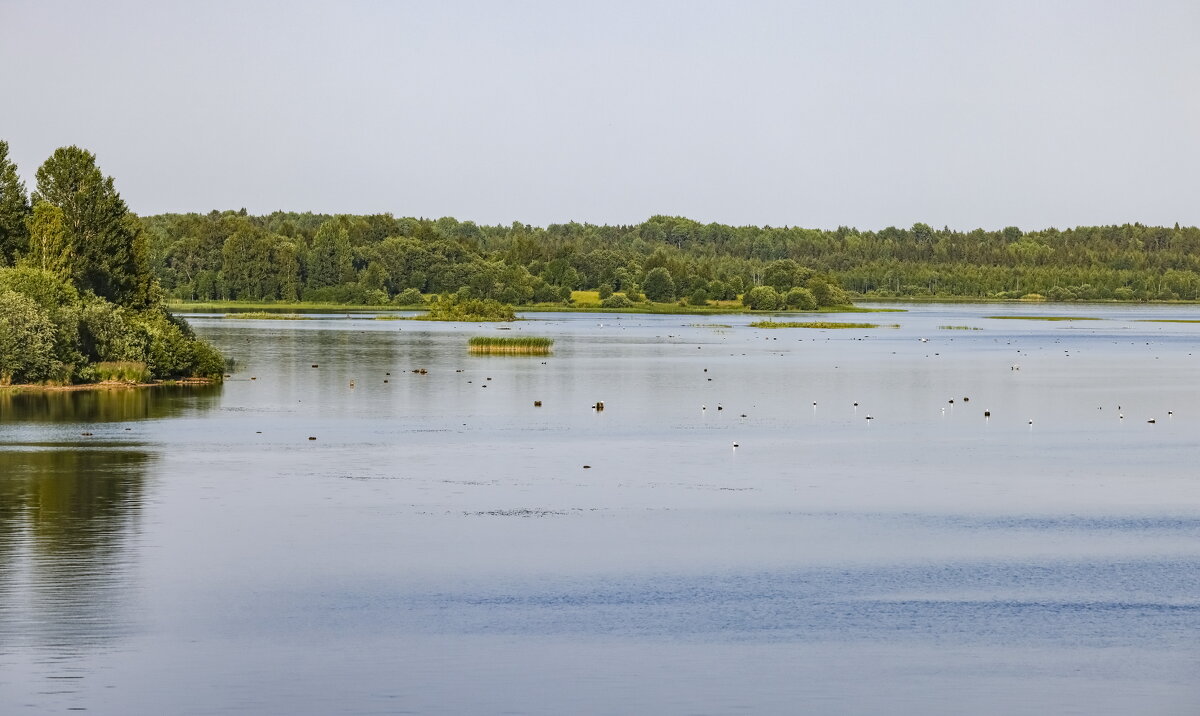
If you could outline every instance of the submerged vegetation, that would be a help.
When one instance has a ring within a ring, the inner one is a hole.
[[[867,323],[839,322],[824,322],[818,321],[806,322],[755,321],[749,324],[750,327],[775,329],[776,328],[798,328],[821,329],[853,329],[858,328],[867,329],[881,327],[877,324]]]
[[[982,329],[978,327],[969,326],[965,325],[941,325],[937,327],[942,330],[968,330],[977,331]]]
[[[103,176],[92,154],[76,147],[59,148],[37,171],[37,189],[29,196],[8,157],[8,144],[0,140],[0,384],[44,383],[62,385],[112,379],[137,382],[148,380],[196,377],[221,379],[226,363],[213,347],[197,339],[187,324],[166,311],[161,288],[154,276],[147,233],[139,219],[128,210],[109,177]]]
[[[473,353],[496,353],[542,355],[550,354],[554,342],[551,338],[540,337],[488,337],[471,337],[468,342],[469,351]]]

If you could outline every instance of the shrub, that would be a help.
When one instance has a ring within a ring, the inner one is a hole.
[[[601,306],[605,308],[626,308],[634,306],[634,302],[625,295],[621,293],[615,293],[601,301]]]
[[[10,290],[0,290],[0,383],[21,383],[63,379],[69,376],[69,369],[56,359],[54,341],[55,327],[48,314],[29,296]]]
[[[816,310],[818,306],[816,299],[812,292],[805,288],[797,287],[789,290],[784,298],[784,302],[787,307],[807,311]]]
[[[769,286],[756,286],[746,293],[743,297],[743,304],[752,310],[776,310],[780,304],[780,299],[778,294],[775,289]]]
[[[392,298],[392,303],[399,306],[416,306],[424,304],[424,300],[420,291],[415,288],[407,288]]]

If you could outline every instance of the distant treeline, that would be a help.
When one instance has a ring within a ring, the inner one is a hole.
[[[758,286],[773,286],[781,295],[793,287],[818,288],[827,283],[863,297],[957,296],[1014,299],[1036,293],[1050,299],[1193,300],[1200,298],[1200,230],[1195,227],[1153,227],[1136,224],[1025,232],[1013,226],[999,231],[934,229],[925,224],[867,232],[845,227],[829,230],[703,224],[685,218],[656,216],[638,225],[553,224],[543,228],[522,224],[484,226],[451,218],[430,219],[278,212],[254,217],[243,211],[144,217],[157,278],[171,296],[182,299],[319,301],[379,303],[411,301],[417,292],[441,294],[467,288],[470,296],[517,304],[567,301],[571,289],[627,293],[657,301],[732,300]]]

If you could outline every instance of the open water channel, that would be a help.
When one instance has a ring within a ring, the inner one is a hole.
[[[755,329],[747,317],[536,314],[506,327],[315,316],[300,322],[190,317],[196,330],[239,361],[223,387],[0,396],[0,713],[198,714],[627,713],[1194,714],[1200,712],[1200,322],[1200,307],[923,305],[903,312],[816,317],[884,324],[872,330]],[[465,346],[470,335],[547,335],[557,341],[550,357],[471,356]],[[1084,314],[1104,320],[1053,322],[987,319],[988,315]]]

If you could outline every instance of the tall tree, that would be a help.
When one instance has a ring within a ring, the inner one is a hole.
[[[70,280],[74,264],[74,248],[66,231],[63,212],[58,207],[46,202],[39,202],[34,208],[27,222],[29,233],[29,246],[25,259],[29,264],[41,269],[52,272],[60,278]]]
[[[149,302],[151,279],[148,242],[143,230],[115,189],[113,179],[102,174],[92,153],[74,146],[58,148],[37,171],[37,189],[33,196],[35,202],[43,201],[60,208],[66,233],[75,251],[73,275],[78,286],[123,305],[140,306]]]
[[[25,250],[27,243],[27,231],[25,221],[29,212],[29,202],[24,183],[19,178],[15,164],[8,159],[9,146],[7,142],[0,140],[0,265],[14,264],[16,257]]]
[[[308,266],[308,284],[310,288],[319,288],[339,285],[354,279],[351,248],[348,230],[337,219],[331,219],[322,224],[316,232],[309,255]]]

